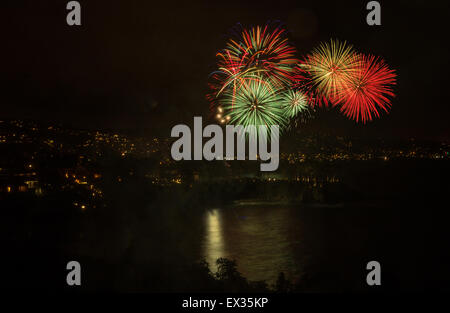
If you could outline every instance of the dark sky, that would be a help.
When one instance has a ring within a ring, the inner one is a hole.
[[[246,26],[262,24],[270,20],[279,20],[287,26],[292,40],[301,54],[308,52],[320,42],[333,38],[350,41],[360,52],[373,53],[381,56],[398,72],[398,83],[391,113],[365,126],[358,125],[332,110],[318,112],[315,119],[303,127],[320,130],[397,137],[421,137],[441,140],[450,138],[448,118],[450,111],[449,102],[446,96],[448,83],[448,50],[445,46],[450,12],[448,1],[380,1],[382,10],[382,26],[367,26],[366,21],[366,1],[214,1],[117,1],[81,0],[82,12],[82,26],[69,27],[66,23],[66,1],[1,1],[2,53],[0,107],[0,118],[30,118],[61,122],[83,128],[109,128],[137,130],[145,134],[170,134],[171,127],[179,123],[192,121],[194,115],[208,116],[208,104],[205,99],[207,78],[215,65],[215,53],[224,47],[232,26],[239,22]]]

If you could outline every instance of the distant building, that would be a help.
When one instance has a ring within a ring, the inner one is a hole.
[[[0,193],[12,194],[13,193],[21,193],[32,192],[39,196],[43,193],[38,180],[36,180],[34,175],[32,175],[33,173],[16,172],[12,173],[11,171],[7,172],[2,170],[0,177]]]

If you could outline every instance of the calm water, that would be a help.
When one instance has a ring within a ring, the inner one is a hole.
[[[269,205],[261,203],[238,204],[229,207],[212,209],[204,214],[204,231],[201,247],[201,257],[207,260],[215,272],[215,260],[220,257],[235,259],[238,264],[238,270],[251,281],[262,280],[273,283],[280,272],[284,272],[287,277],[294,280],[312,268],[324,272],[335,281],[352,279],[365,284],[366,265],[368,261],[375,260],[388,264],[394,275],[412,280],[419,278],[412,275],[424,250],[423,233],[416,229],[422,218],[406,208],[391,206],[358,203],[329,205],[300,205],[296,206],[278,205]],[[414,261],[404,265],[405,259]]]
[[[220,208],[212,209],[205,213],[204,219],[205,231],[202,244],[202,255],[212,266],[219,257],[224,257],[237,260],[239,271],[252,280],[262,280],[271,281],[275,280],[279,272],[283,271],[291,277],[297,277],[301,272],[303,260],[296,257],[303,249],[303,236],[304,226],[300,217],[298,207],[253,205],[245,204],[222,209]]]

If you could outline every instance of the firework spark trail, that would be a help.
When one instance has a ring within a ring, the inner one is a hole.
[[[306,70],[310,67],[304,63],[300,63],[295,66],[294,71],[294,80],[292,86],[293,89],[300,91],[307,97],[308,103],[313,108],[317,106],[320,107],[324,106],[328,106],[329,102],[327,98],[319,93],[315,87],[311,74]]]

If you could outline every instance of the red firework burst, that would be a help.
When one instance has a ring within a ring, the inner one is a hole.
[[[361,121],[364,123],[371,120],[374,117],[380,117],[380,109],[386,112],[390,109],[391,105],[390,97],[394,97],[393,87],[396,83],[396,74],[394,70],[390,69],[384,60],[372,55],[361,55],[356,69],[339,90],[338,96],[338,100],[342,105],[340,109],[343,114],[349,118],[357,122]]]
[[[262,27],[258,26],[250,29],[242,29],[239,35],[234,39],[229,40],[225,49],[235,60],[245,66],[246,69],[252,69],[258,71],[265,72],[267,76],[280,82],[286,82],[290,83],[292,79],[292,72],[293,66],[299,61],[295,57],[296,49],[288,43],[287,35],[285,29],[281,27],[275,27],[271,32],[269,24]]]
[[[281,27],[273,27],[268,24],[263,27],[259,26],[248,29],[243,28],[239,25],[235,28],[233,37],[227,41],[226,48],[217,53],[217,70],[210,75],[210,81],[209,85],[211,92],[206,96],[213,109],[216,105],[218,100],[226,90],[233,90],[232,96],[245,83],[249,81],[262,78],[269,81],[275,86],[280,89],[288,88],[292,83],[293,79],[294,66],[298,61],[295,56],[296,50],[288,41],[286,30]]]

